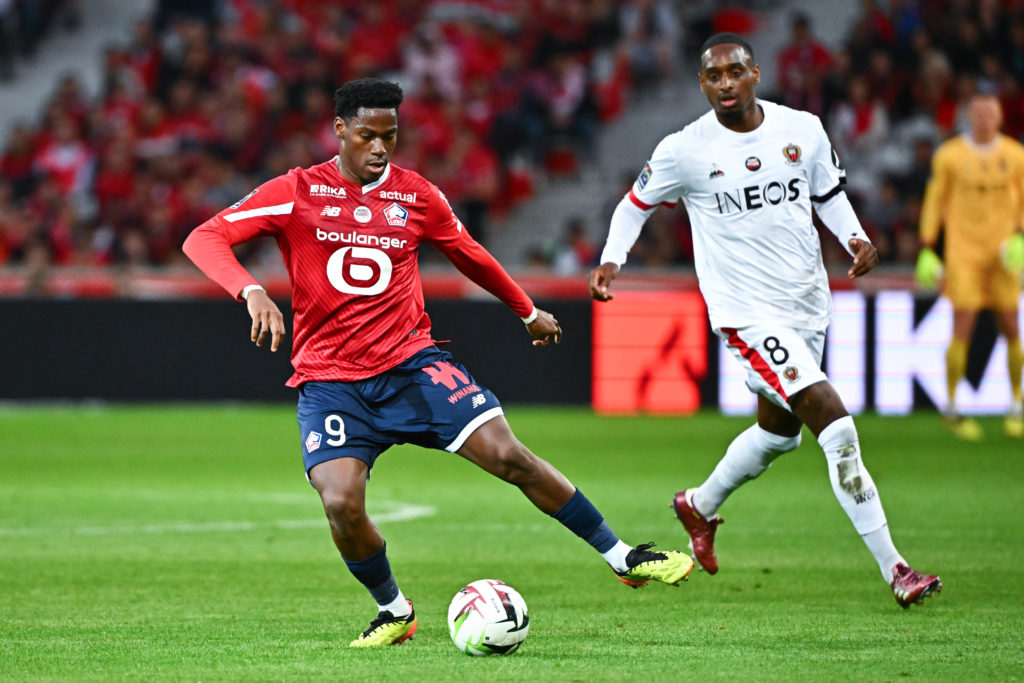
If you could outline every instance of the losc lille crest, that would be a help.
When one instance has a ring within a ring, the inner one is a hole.
[[[786,163],[790,165],[797,165],[801,163],[802,151],[800,147],[792,143],[790,143],[784,147],[782,151],[786,159]]]
[[[397,203],[393,203],[382,210],[383,215],[390,226],[401,227],[405,227],[409,216],[409,211]]]

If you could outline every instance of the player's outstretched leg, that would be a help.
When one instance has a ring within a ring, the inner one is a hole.
[[[686,578],[693,568],[693,561],[684,553],[676,551],[651,551],[653,543],[643,544],[634,548],[623,542],[614,534],[597,509],[579,490],[575,489],[573,495],[565,505],[551,515],[578,536],[586,541],[600,553],[622,582],[634,588],[639,588],[654,580],[671,585],[677,585]]]
[[[819,442],[825,453],[834,492],[838,500],[875,559],[884,578],[889,584],[898,603],[905,608],[942,588],[939,577],[920,573],[910,568],[893,544],[876,487],[860,456],[859,442],[853,419],[847,415],[826,426],[818,435]]]
[[[755,424],[735,438],[722,459],[708,478],[699,488],[689,489],[677,493],[672,504],[675,513],[689,535],[691,552],[704,570],[711,574],[718,572],[718,563],[714,548],[715,531],[722,522],[716,512],[729,495],[743,484],[757,477],[764,472],[779,455],[797,448],[801,439],[800,435],[788,437],[772,433]]]
[[[548,462],[535,455],[515,438],[504,416],[499,416],[483,424],[469,436],[457,453],[499,478],[518,487],[537,508],[551,516],[598,551],[623,582],[633,587],[639,587],[653,580],[675,585],[683,581],[692,569],[693,563],[686,554],[675,551],[650,552],[651,544],[634,548],[619,539],[605,522],[599,511],[567,478]]]

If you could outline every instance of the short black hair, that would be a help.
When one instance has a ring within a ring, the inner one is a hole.
[[[712,35],[705,41],[700,50],[700,58],[702,59],[705,52],[712,47],[721,44],[734,44],[738,45],[745,51],[752,62],[754,61],[754,56],[752,48],[749,43],[736,33],[723,32]]]
[[[347,82],[335,91],[335,115],[347,121],[357,116],[359,108],[369,108],[398,109],[403,100],[403,93],[401,88],[397,83],[375,78],[364,78]]]

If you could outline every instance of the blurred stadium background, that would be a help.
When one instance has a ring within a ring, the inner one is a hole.
[[[997,91],[1003,100],[1008,135],[1024,135],[1024,3],[1010,0],[745,0],[459,0],[348,2],[289,0],[0,0],[0,315],[6,330],[0,342],[0,400],[289,400],[287,354],[270,355],[249,347],[245,312],[187,263],[178,248],[191,228],[275,174],[333,156],[332,92],[344,80],[373,74],[401,82],[407,94],[395,163],[418,170],[444,189],[467,226],[568,329],[563,347],[537,354],[523,344],[518,323],[433,253],[422,254],[425,291],[437,338],[453,338],[456,353],[507,402],[590,404],[602,412],[690,412],[703,405],[738,414],[750,411],[752,401],[709,331],[691,269],[692,252],[685,210],[657,212],[634,250],[615,306],[593,307],[586,297],[585,273],[596,262],[611,211],[658,140],[707,109],[695,79],[697,47],[709,33],[728,29],[748,36],[763,71],[760,96],[820,114],[850,173],[850,194],[884,261],[875,273],[853,286],[844,278],[846,255],[827,231],[822,240],[836,295],[837,317],[825,364],[851,408],[897,415],[943,402],[943,360],[951,311],[934,293],[915,291],[911,275],[920,203],[934,145],[961,129],[963,102],[976,89]],[[991,320],[983,317],[960,404],[965,413],[1001,413],[1009,395],[1004,352]],[[288,297],[287,280],[274,243],[256,243],[238,255],[282,301]]]

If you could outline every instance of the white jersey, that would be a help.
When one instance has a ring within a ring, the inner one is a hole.
[[[685,204],[692,226],[696,272],[713,329],[737,328],[760,323],[783,324],[797,329],[825,330],[831,317],[831,299],[817,231],[813,226],[811,200],[824,203],[839,194],[846,175],[817,116],[758,99],[764,114],[763,123],[752,132],[737,133],[722,126],[712,110],[660,142],[627,197],[640,209],[651,210],[659,204],[673,206],[680,197]]]

